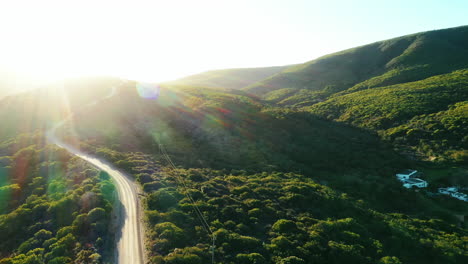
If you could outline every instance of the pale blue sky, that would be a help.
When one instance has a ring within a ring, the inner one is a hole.
[[[68,1],[62,0],[20,1],[2,2],[0,9],[0,32],[2,39],[0,68],[5,68],[48,80],[91,74],[107,74],[145,81],[164,81],[211,69],[281,65],[304,62],[329,53],[385,39],[422,31],[468,25],[468,1],[454,0],[439,1],[401,0],[388,1],[368,0],[341,1],[335,0],[319,1],[307,0],[204,0],[142,1],[134,0]]]
[[[458,0],[435,1],[431,0],[394,0],[390,1],[368,0],[357,0],[353,1],[341,0],[318,1],[310,0],[304,0],[274,1],[250,1],[249,4],[256,3],[255,8],[263,11],[261,15],[272,23],[272,28],[283,27],[281,31],[297,44],[282,48],[277,48],[291,57],[277,56],[286,62],[291,62],[311,59],[328,53],[382,40],[418,32],[459,26],[468,24],[468,1]],[[261,8],[265,6],[271,6],[268,8]],[[308,47],[318,47],[313,49]]]

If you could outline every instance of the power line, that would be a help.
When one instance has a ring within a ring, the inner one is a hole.
[[[210,225],[207,221],[203,214],[200,210],[195,201],[188,191],[188,188],[185,182],[181,176],[176,172],[177,168],[176,167],[170,158],[162,144],[159,144],[161,152],[168,162],[172,168],[174,172],[178,182],[182,184],[183,186],[186,197],[190,200],[194,207],[197,215],[202,224],[203,229],[206,231],[212,240],[212,249],[211,247],[212,263],[214,264],[215,248],[215,240],[216,240],[215,236],[212,231]]]
[[[210,234],[212,234],[210,226],[199,209],[195,202],[195,201],[188,191],[189,188],[183,179],[176,171],[177,169],[176,167],[170,158],[163,146],[160,143],[160,149],[163,155],[168,162],[175,173],[176,179],[179,184],[183,186],[184,192],[187,197],[193,204],[197,214],[198,216],[199,214],[203,227],[206,227],[206,231]]]
[[[197,205],[196,202],[188,191],[189,189],[184,179],[177,173],[177,168],[167,153],[166,149],[164,147],[160,142],[159,138],[156,136],[156,141],[158,142],[159,148],[161,153],[168,163],[172,169],[174,173],[175,179],[179,186],[182,186],[185,195],[193,205],[196,214],[201,223],[202,228],[207,232],[212,241],[211,250],[211,254],[212,264],[216,263],[215,262],[215,252],[216,244],[215,246],[216,237],[212,231],[211,225],[210,225],[201,211]]]

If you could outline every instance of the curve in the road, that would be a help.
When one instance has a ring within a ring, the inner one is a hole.
[[[47,134],[47,139],[58,146],[65,149],[72,154],[90,163],[99,169],[104,171],[110,175],[114,181],[117,188],[119,199],[123,207],[121,213],[118,214],[121,231],[117,241],[117,254],[116,259],[119,264],[142,264],[144,259],[141,224],[140,220],[140,210],[138,198],[138,193],[134,183],[124,174],[103,160],[83,152],[57,138],[55,134],[56,129],[63,125],[71,116],[56,125]],[[106,99],[116,94],[116,89],[112,88],[111,94],[102,99]],[[96,101],[87,105],[93,105],[97,103]]]

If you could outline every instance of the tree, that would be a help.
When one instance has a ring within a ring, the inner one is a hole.
[[[284,258],[280,260],[279,264],[305,264],[306,262],[302,259],[298,257],[294,256],[290,256],[285,258]]]
[[[38,240],[38,241],[42,241],[42,242],[51,238],[52,236],[52,232],[49,231],[44,229],[42,229],[40,230],[34,234],[34,238]]]
[[[293,221],[284,219],[280,219],[273,224],[272,229],[274,231],[280,233],[284,233],[288,234],[296,232],[298,229],[296,223]]]
[[[382,257],[379,261],[378,264],[402,264],[402,263],[397,257],[393,256],[384,256],[386,257]]]
[[[266,259],[260,254],[259,253],[255,253],[243,254],[241,253],[236,255],[236,263],[243,264],[263,264],[267,263]]]
[[[106,216],[106,212],[104,209],[97,207],[99,208],[95,208],[88,212],[88,221],[91,223],[98,222],[96,221],[101,221],[105,220]]]
[[[192,254],[171,254],[164,258],[166,264],[202,264],[204,263],[200,257],[196,255]]]
[[[166,211],[167,209],[176,205],[178,201],[175,196],[171,193],[163,189],[153,193],[148,196],[147,200],[147,204],[149,209],[154,210]]]
[[[163,222],[165,223],[156,224],[154,228],[156,235],[157,240],[156,241],[156,247],[159,247],[161,251],[167,251],[173,248],[180,247],[186,244],[186,236],[184,231],[180,228],[174,224],[169,222]]]

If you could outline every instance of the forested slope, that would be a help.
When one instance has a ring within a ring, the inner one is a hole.
[[[0,143],[0,264],[46,263],[101,263],[105,260],[112,261],[115,234],[111,220],[111,216],[114,206],[116,196],[113,184],[108,175],[101,173],[88,165],[82,160],[72,157],[65,151],[45,143],[42,133],[36,134],[24,134],[13,139]]]
[[[335,172],[368,167],[364,166],[370,158],[376,161],[373,166],[383,168],[388,167],[391,162],[399,163],[404,161],[374,135],[362,130],[338,123],[320,119],[309,113],[271,107],[242,92],[228,92],[206,89],[201,90],[187,87],[162,87],[158,99],[150,100],[139,97],[137,93],[130,88],[121,90],[121,94],[99,105],[100,112],[87,112],[75,117],[74,122],[81,124],[74,129],[81,139],[103,146],[123,151],[136,150],[150,152],[157,152],[160,144],[166,145],[176,161],[191,166],[200,167],[260,170],[312,171],[317,169]]]
[[[387,185],[378,190],[392,189],[391,193],[384,194],[389,205],[401,211],[420,211],[423,220],[398,213],[383,213],[373,209],[373,203],[368,200],[358,200],[313,181],[311,177],[293,173],[271,172],[251,173],[241,170],[216,170],[205,168],[172,169],[167,162],[157,156],[137,152],[125,153],[98,147],[97,154],[105,157],[136,177],[145,193],[144,205],[147,228],[147,248],[150,255],[150,263],[206,263],[211,261],[212,236],[216,237],[214,255],[217,263],[341,263],[345,261],[351,263],[457,263],[466,261],[468,257],[464,245],[467,235],[466,229],[456,227],[444,221],[430,218],[429,208],[435,209],[423,195]],[[347,183],[359,188],[363,183]],[[320,179],[320,170],[312,178]],[[204,228],[203,221],[209,223]]]
[[[119,81],[106,78],[83,80],[71,80],[52,86],[9,96],[0,100],[0,118],[2,125],[0,132],[0,264],[61,263],[112,263],[114,256],[115,238],[115,224],[111,216],[118,205],[113,183],[108,175],[102,173],[81,160],[71,156],[65,151],[47,143],[45,135],[50,128],[74,111],[80,109],[82,105],[108,94],[112,85]]]
[[[419,81],[370,89],[333,97],[326,101],[304,109],[326,118],[352,124],[356,126],[379,131],[385,138],[412,146],[417,146],[423,154],[450,157],[459,161],[466,161],[467,155],[466,151],[468,139],[466,131],[468,120],[464,105],[468,99],[468,70],[461,70],[450,73],[432,77]],[[430,123],[425,125],[419,120]]]
[[[460,262],[467,258],[462,245],[467,232],[451,224],[457,223],[450,210],[465,211],[464,203],[456,201],[447,208],[445,202],[403,189],[393,176],[399,168],[410,167],[412,163],[394,152],[376,136],[364,130],[318,118],[308,112],[271,107],[257,98],[239,91],[225,91],[184,87],[154,87],[158,96],[146,98],[140,97],[135,86],[129,84],[113,98],[99,105],[99,112],[90,110],[75,117],[75,134],[68,135],[71,141],[79,139],[82,148],[108,160],[135,176],[145,192],[147,235],[147,246],[152,263],[205,263],[210,260],[210,237],[198,218],[194,204],[201,211],[217,237],[215,255],[217,261],[224,263],[341,263],[346,260],[352,263],[405,262],[417,263]],[[178,168],[174,170],[165,158],[165,151]],[[396,241],[406,241],[398,247]],[[195,202],[186,197],[188,192]]]
[[[468,96],[467,74],[468,64],[468,26],[452,28],[418,33],[378,42],[324,56],[310,62],[290,67],[253,85],[243,88],[244,91],[258,95],[266,102],[279,107],[310,112],[322,118],[346,123],[378,133],[382,139],[388,140],[399,152],[406,153],[415,159],[442,162],[466,162],[468,158],[466,132],[467,116],[461,111]],[[421,119],[431,123],[423,126]],[[436,116],[436,120],[427,120]]]

